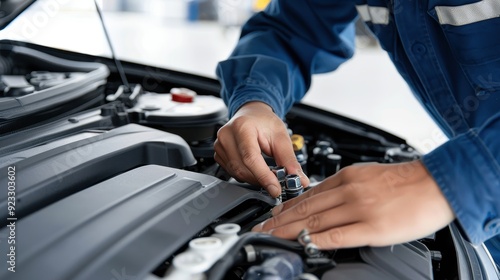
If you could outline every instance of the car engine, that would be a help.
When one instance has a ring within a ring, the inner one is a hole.
[[[220,87],[215,80],[124,61],[123,67],[130,84],[124,86],[113,60],[3,40],[0,50],[0,164],[2,170],[15,169],[15,204],[9,204],[7,191],[0,192],[0,209],[14,209],[14,215],[1,210],[0,249],[8,251],[9,222],[15,222],[15,262],[18,268],[14,275],[2,268],[0,275],[2,279],[259,279],[460,279],[465,276],[483,276],[472,246],[461,238],[459,228],[453,224],[426,238],[392,246],[376,248],[370,247],[321,251],[311,242],[306,230],[295,240],[284,240],[267,234],[251,232],[252,227],[270,217],[270,210],[281,202],[300,195],[346,166],[369,162],[389,163],[416,160],[420,155],[402,139],[375,128],[338,115],[302,104],[296,104],[285,118],[297,157],[312,182],[310,186],[302,186],[295,176],[266,157],[268,164],[282,184],[283,192],[279,199],[271,198],[262,188],[233,180],[213,159],[213,145],[217,131],[227,120],[227,110],[219,96]],[[0,186],[5,187],[9,179],[1,174]],[[477,260],[466,262],[467,256]]]

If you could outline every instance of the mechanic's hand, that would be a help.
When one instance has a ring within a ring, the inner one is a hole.
[[[420,161],[398,164],[366,164],[347,167],[300,196],[276,207],[272,211],[273,217],[254,227],[253,231],[269,232],[273,235],[288,239],[296,239],[300,232],[305,228],[310,232],[312,241],[321,249],[332,249],[363,246],[386,246],[422,238],[446,226],[454,219],[454,215],[448,203],[435,182]]]
[[[276,177],[266,163],[261,153],[263,153],[274,158],[277,165],[285,167],[288,174],[295,174],[300,175],[302,184],[305,186],[309,185],[309,180],[303,172],[300,165],[296,159],[289,134],[283,121],[275,115],[271,107],[264,103],[260,102],[250,102],[241,107],[227,124],[222,127],[218,132],[215,144],[215,153],[214,158],[229,174],[238,180],[262,186],[274,197],[278,196],[281,192],[281,187]]]

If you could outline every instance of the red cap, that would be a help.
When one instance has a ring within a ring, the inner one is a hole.
[[[172,101],[183,103],[191,103],[193,102],[196,95],[196,92],[193,91],[185,88],[172,88],[170,92],[172,97]]]

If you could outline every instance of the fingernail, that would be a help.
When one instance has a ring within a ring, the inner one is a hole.
[[[274,231],[274,229],[272,229],[266,232],[266,233],[271,235]]]
[[[256,232],[254,231],[258,232],[262,231],[263,225],[265,221],[263,222],[262,222],[253,227],[252,230],[252,231]]]
[[[301,168],[298,172],[299,178],[300,176],[302,180],[303,179],[307,180],[307,182],[311,182],[310,181],[308,177],[303,171]],[[303,186],[306,187],[308,186]]]
[[[308,178],[308,176],[304,173],[302,169],[299,169],[301,170],[297,170],[299,171],[297,172],[300,177],[304,178]]]
[[[272,214],[272,216],[274,216],[278,215],[281,211],[283,207],[283,204],[281,204],[273,208],[271,212]]]
[[[278,186],[272,185],[270,185],[266,188],[270,194],[274,197],[278,196],[281,192],[281,188],[276,187]],[[275,195],[272,194],[274,193]]]

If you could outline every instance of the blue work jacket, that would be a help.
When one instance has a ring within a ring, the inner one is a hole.
[[[466,238],[475,243],[481,243],[500,233],[500,16],[500,0],[278,0],[271,2],[264,11],[255,15],[244,25],[239,43],[228,60],[218,63],[217,74],[222,84],[222,95],[232,116],[239,107],[248,101],[261,101],[270,105],[278,116],[283,117],[293,104],[301,99],[309,88],[312,74],[332,71],[354,54],[354,22],[359,15],[375,35],[417,98],[445,133],[450,140],[424,156],[422,160],[451,206]],[[499,264],[500,262],[500,240],[497,236],[486,243]]]

